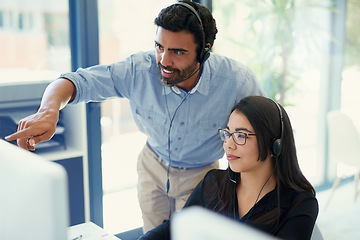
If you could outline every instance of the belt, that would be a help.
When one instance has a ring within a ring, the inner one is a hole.
[[[176,166],[173,166],[171,165],[167,162],[162,159],[153,149],[147,141],[146,144],[148,148],[149,148],[156,157],[156,158],[160,163],[172,168],[182,170],[184,170],[193,169],[191,168]]]

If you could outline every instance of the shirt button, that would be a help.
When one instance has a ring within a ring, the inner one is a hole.
[[[181,122],[180,125],[182,126],[186,123],[183,122]]]

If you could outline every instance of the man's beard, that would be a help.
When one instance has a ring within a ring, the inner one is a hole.
[[[161,69],[163,68],[169,71],[173,71],[175,74],[176,75],[170,78],[166,78],[162,76],[162,80],[165,85],[169,87],[172,87],[182,82],[187,80],[193,76],[198,70],[196,70],[197,64],[197,62],[196,59],[193,63],[186,68],[182,70],[175,68],[166,67],[164,66],[159,62],[158,63],[159,68]]]

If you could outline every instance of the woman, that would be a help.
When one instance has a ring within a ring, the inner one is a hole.
[[[243,99],[235,106],[230,116],[227,127],[219,130],[220,138],[224,141],[223,145],[229,165],[228,170],[211,170],[197,186],[190,196],[185,206],[198,205],[227,216],[245,224],[249,225],[282,239],[310,239],[318,212],[318,205],[313,187],[301,172],[297,159],[292,127],[288,116],[283,108],[278,104],[270,99],[259,96],[252,96]],[[144,235],[142,239],[170,239],[170,223],[166,222]]]

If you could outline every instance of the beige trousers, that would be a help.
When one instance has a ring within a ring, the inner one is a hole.
[[[219,162],[217,161],[210,165],[204,167],[198,168],[184,169],[169,167],[146,145],[145,145],[139,156],[137,165],[138,177],[138,197],[143,219],[143,229],[144,233],[152,229],[161,224],[164,220],[169,219],[170,209],[172,214],[183,207],[192,191],[198,183],[210,169],[219,168]],[[170,186],[168,194],[166,187],[168,178],[167,175],[168,167],[169,169],[169,180]]]

